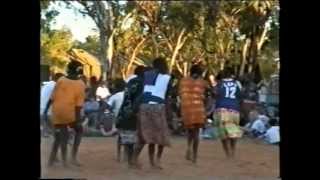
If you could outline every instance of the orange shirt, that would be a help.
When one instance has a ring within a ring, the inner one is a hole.
[[[206,117],[205,107],[204,103],[205,95],[205,91],[207,87],[207,82],[201,79],[196,79],[198,80],[193,79],[190,77],[185,77],[187,78],[183,78],[180,82],[179,91],[179,95],[181,99],[181,111],[182,119],[186,128],[190,128],[194,125],[200,125],[204,124]]]
[[[51,97],[52,101],[52,109],[53,123],[54,125],[61,124],[67,124],[71,123],[75,121],[75,108],[78,107],[82,107],[84,103],[85,95],[85,85],[82,80],[73,80],[63,77],[62,77],[57,82]]]

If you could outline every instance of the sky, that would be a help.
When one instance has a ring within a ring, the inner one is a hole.
[[[55,19],[55,23],[52,23],[51,26],[52,29],[60,29],[64,27],[66,27],[70,29],[73,35],[73,40],[77,40],[83,42],[85,42],[86,37],[90,35],[98,35],[98,32],[94,30],[96,26],[94,22],[90,17],[81,15],[81,14],[75,12],[75,10],[71,8],[71,9],[66,8],[65,5],[59,6],[58,3],[60,2],[54,2],[50,5],[49,9],[53,8],[59,12],[59,14]],[[79,4],[76,2],[72,2],[73,6],[79,9],[83,9],[83,7]],[[124,4],[127,2],[125,1],[119,1],[120,4]]]
[[[90,35],[98,35],[97,31],[93,30],[94,28],[95,30],[96,26],[94,22],[90,17],[84,16],[80,14],[75,13],[73,9],[68,9],[64,6],[61,7],[56,4],[51,5],[50,8],[54,8],[55,10],[59,11],[59,15],[55,18],[55,23],[52,23],[51,26],[52,29],[60,29],[64,27],[66,27],[70,29],[73,35],[73,39],[76,40],[80,40],[78,41],[84,42],[86,37]],[[81,5],[77,5],[77,3],[72,3],[77,7],[82,8]]]

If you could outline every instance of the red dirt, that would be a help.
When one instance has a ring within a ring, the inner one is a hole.
[[[219,141],[207,140],[203,140],[200,142],[198,162],[196,166],[190,162],[186,161],[184,157],[186,148],[186,139],[181,137],[171,137],[172,147],[165,149],[163,156],[162,164],[164,168],[163,170],[154,170],[150,168],[148,159],[147,148],[144,148],[140,160],[143,165],[142,170],[133,170],[128,168],[125,162],[120,163],[116,161],[116,138],[84,138],[80,147],[79,159],[83,166],[77,167],[72,166],[66,169],[59,163],[53,167],[49,168],[45,165],[48,159],[49,149],[51,148],[52,138],[42,138],[41,152],[42,166],[42,178],[86,178],[90,180],[129,179],[135,180],[146,179],[156,180],[165,179],[206,179],[214,180],[216,179],[249,180],[253,179],[274,180],[279,176],[279,150],[278,146],[268,145],[248,139],[241,139],[238,144],[238,150],[236,159],[231,161],[226,159]]]

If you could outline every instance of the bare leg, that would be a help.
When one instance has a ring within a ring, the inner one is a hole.
[[[186,156],[186,160],[191,160],[191,146],[193,138],[191,137],[193,137],[192,130],[190,129],[188,130],[187,131],[187,138],[188,136],[187,143],[187,149]]]
[[[224,151],[227,157],[228,159],[230,155],[228,144],[228,140],[227,139],[223,139],[221,140],[223,147]]]
[[[152,167],[156,167],[155,164],[154,160],[155,150],[155,144],[149,144],[149,156],[150,164]]]
[[[52,166],[55,160],[56,158],[57,160],[57,156],[58,148],[59,148],[61,144],[61,140],[60,129],[55,129],[54,136],[54,141],[53,143],[51,152],[49,157],[48,166]]]
[[[63,127],[59,130],[61,130],[60,134],[61,142],[61,152],[63,163],[63,164],[66,168],[67,164],[67,150],[68,142],[69,134],[68,129],[67,127]]]
[[[197,129],[193,129],[193,160],[192,158],[193,163],[196,163],[197,159],[198,150],[199,142],[199,128],[195,128]]]
[[[75,136],[73,145],[72,150],[72,163],[77,166],[81,166],[82,165],[78,162],[77,157],[77,155],[81,141],[83,132],[82,126],[79,124],[74,127],[75,132]]]
[[[138,167],[136,168],[141,168],[141,166],[138,162],[138,158],[142,150],[145,145],[146,144],[140,144],[138,143],[134,145],[133,161],[134,166]]]
[[[134,148],[133,150],[134,146],[133,148],[134,145],[133,144],[129,144],[125,146],[127,146],[127,153],[128,163],[129,167],[133,165],[133,161],[131,160],[133,160],[133,156]]]
[[[159,169],[163,169],[161,165],[161,157],[163,153],[164,146],[160,145],[158,145],[157,160],[157,166]]]
[[[123,153],[123,159],[124,161],[128,160],[128,145],[124,145],[123,148],[124,148]],[[120,152],[121,154],[121,151]]]
[[[117,144],[117,161],[120,162],[121,160],[121,138],[119,134]]]
[[[237,139],[233,138],[228,141],[230,141],[231,149],[231,157],[234,158],[235,156],[236,143]]]

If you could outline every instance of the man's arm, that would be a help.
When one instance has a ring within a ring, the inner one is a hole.
[[[81,111],[82,107],[80,106],[76,106],[75,108],[76,118],[76,122],[79,122],[81,118]]]

